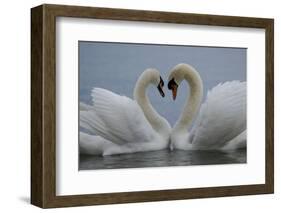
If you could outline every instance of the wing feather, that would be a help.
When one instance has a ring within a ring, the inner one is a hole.
[[[79,110],[82,111],[88,111],[93,109],[92,106],[89,105],[82,102],[80,102],[79,106]]]
[[[196,121],[193,127],[190,132],[190,140],[193,145],[194,149],[211,149],[218,148],[223,146],[229,141],[234,138],[241,133],[246,130],[246,82],[233,81],[220,84],[215,87],[207,93],[206,101],[202,104]]]
[[[111,135],[107,134],[108,130],[108,129],[104,123],[96,114],[93,110],[89,111],[80,111],[80,126],[88,130],[88,132],[94,135],[98,135],[108,140],[113,141],[117,139]],[[120,142],[115,142],[118,143]]]
[[[91,93],[93,101],[93,105],[91,109],[85,112],[81,111],[80,114],[80,125],[84,127],[90,128],[92,131],[110,141],[117,144],[122,144],[142,141],[140,142],[150,141],[153,136],[154,138],[155,132],[151,126],[146,119],[142,111],[137,103],[128,97],[119,95],[107,90],[100,88],[94,88]]]

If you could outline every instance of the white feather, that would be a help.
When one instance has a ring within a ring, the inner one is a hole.
[[[232,81],[219,84],[207,92],[206,101],[200,106],[203,94],[203,84],[199,73],[191,66],[187,64],[179,64],[170,71],[169,78],[172,83],[178,85],[184,80],[188,81],[190,88],[190,95],[186,102],[181,115],[173,128],[171,135],[171,147],[176,149],[193,150],[227,149],[246,147],[246,82]],[[192,120],[197,114],[197,118],[191,130],[188,133],[188,128],[190,127]],[[199,106],[200,107],[199,114],[198,112]],[[174,82],[171,81],[172,78]],[[171,88],[175,92],[171,86]]]
[[[86,104],[82,102],[80,102],[79,106],[79,110],[82,111],[88,111],[93,109],[92,106]]]
[[[104,140],[110,141],[113,144],[106,147],[101,146],[104,155],[127,153],[158,150],[167,148],[169,144],[169,135],[171,128],[167,121],[156,112],[151,105],[146,94],[146,88],[151,84],[157,85],[160,84],[161,79],[159,71],[154,69],[147,69],[139,77],[134,90],[134,96],[135,100],[114,93],[105,89],[99,88],[94,88],[91,93],[93,102],[93,107],[82,103],[80,105],[80,126],[88,130],[92,134],[98,135]],[[99,147],[101,139],[92,138],[92,143],[96,143],[95,147]]]
[[[92,92],[93,104],[93,111],[91,111],[96,117],[91,117],[88,121],[91,123],[94,130],[102,132],[104,138],[109,140],[117,144],[121,144],[143,142],[148,142],[152,140],[156,136],[154,131],[151,126],[146,119],[141,109],[137,103],[131,99],[125,96],[121,96],[104,89],[98,88],[94,88]]]
[[[218,85],[208,92],[207,97],[205,103],[202,104],[195,124],[190,132],[190,137],[193,149],[216,149],[220,148],[224,146],[230,141],[241,133],[246,130],[246,82],[232,81],[233,82],[228,82]]]
[[[101,137],[96,135],[92,135],[82,132],[80,132],[79,135],[79,152],[83,154],[96,155],[103,155],[107,148],[111,147],[116,145],[107,140]]]
[[[89,154],[98,154],[107,155],[148,151],[156,150],[166,148],[168,145],[168,140],[165,144],[159,137],[159,134],[154,130],[147,120],[138,104],[133,100],[125,96],[121,96],[107,90],[99,88],[92,89],[93,106],[90,106],[83,103],[79,103],[84,107],[80,107],[80,126],[88,130],[92,134],[96,135],[98,136],[93,136],[82,134],[82,139],[80,136],[80,145],[82,148],[82,153]],[[106,145],[102,143],[106,141]]]

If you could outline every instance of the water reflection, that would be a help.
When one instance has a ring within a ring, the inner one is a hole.
[[[108,156],[102,157],[103,156],[84,155],[80,155],[79,170],[105,169],[128,168],[158,167],[177,166],[200,165],[221,164],[225,164],[246,163],[246,149],[238,149],[240,150],[226,151],[190,151],[176,150],[172,151],[166,150],[155,151],[139,153]]]

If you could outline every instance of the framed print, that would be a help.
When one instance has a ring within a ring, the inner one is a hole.
[[[31,124],[31,203],[43,208],[170,200],[274,193],[274,153],[273,149],[274,117],[274,44],[274,19],[193,14],[102,8],[45,4],[31,9]]]

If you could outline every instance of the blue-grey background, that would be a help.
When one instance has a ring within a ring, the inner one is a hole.
[[[236,80],[246,81],[246,56],[247,50],[244,48],[232,48],[210,47],[188,46],[159,45],[141,44],[115,43],[93,42],[79,41],[79,83],[80,87],[79,95],[80,101],[88,104],[92,104],[90,93],[93,87],[99,87],[104,88],[119,94],[125,95],[131,98],[133,97],[133,90],[137,79],[142,72],[148,68],[155,68],[159,70],[165,83],[165,89],[166,97],[162,98],[159,94],[157,88],[152,86],[147,90],[151,101],[156,110],[162,115],[173,125],[179,116],[187,95],[188,86],[185,82],[180,85],[176,101],[172,101],[171,93],[167,88],[167,81],[169,70],[179,63],[187,63],[193,66],[200,74],[204,84],[204,100],[207,91],[221,82]]]

